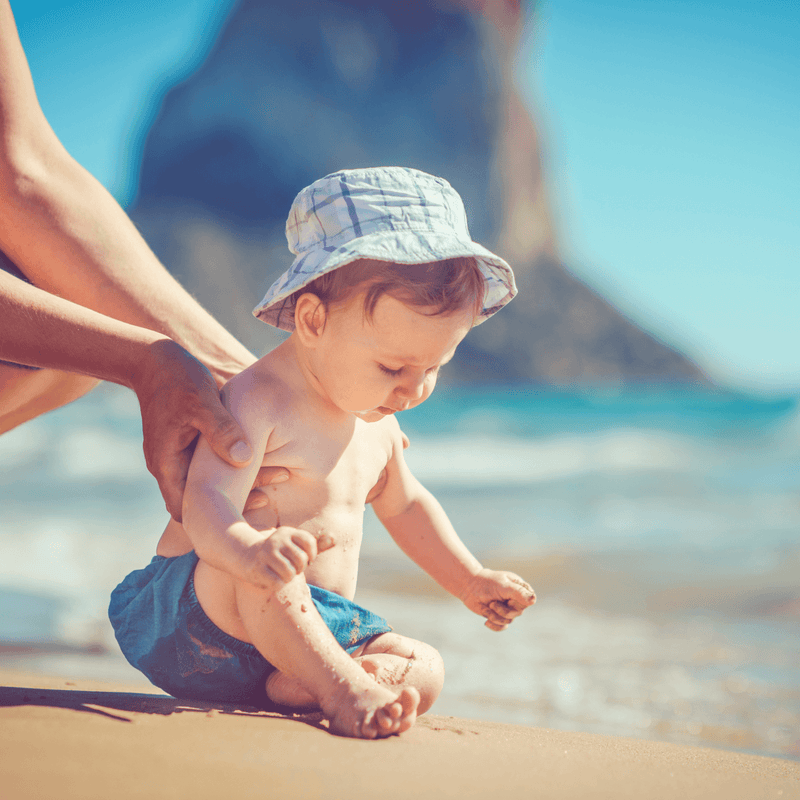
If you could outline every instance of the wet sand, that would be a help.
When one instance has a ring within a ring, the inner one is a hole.
[[[126,798],[347,798],[489,798],[513,792],[515,797],[624,800],[630,798],[697,800],[773,798],[800,798],[800,763],[711,749],[427,715],[404,735],[371,743],[331,736],[317,714],[291,718],[252,709],[182,702],[141,684],[121,685],[44,678],[22,672],[0,671],[0,784],[3,800]]]

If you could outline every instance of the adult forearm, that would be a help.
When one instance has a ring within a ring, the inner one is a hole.
[[[112,195],[68,154],[42,113],[8,0],[0,0],[0,209],[0,247],[39,288],[126,323],[164,334],[190,351],[209,367],[219,384],[253,361],[253,356],[217,322],[167,273]]]
[[[138,372],[150,361],[153,350],[171,343],[164,335],[113,319],[27,284],[0,270],[0,359],[34,366],[71,371],[135,388]]]
[[[39,164],[17,172],[16,178],[6,185],[4,212],[0,221],[0,246],[33,283],[44,290],[118,320],[164,334],[183,346],[211,368],[215,376],[230,377],[254,360],[253,356],[185,291],[160,264],[125,213],[103,187],[65,153],[56,153],[45,171]]]

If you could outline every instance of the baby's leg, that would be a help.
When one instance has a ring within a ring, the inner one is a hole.
[[[342,734],[362,738],[373,738],[404,732],[414,723],[420,696],[414,687],[391,689],[377,682],[343,650],[319,615],[303,575],[299,575],[272,594],[251,584],[237,581],[200,561],[195,572],[195,587],[200,604],[211,619],[227,633],[253,643],[261,654],[282,673],[293,677],[329,720],[332,731]],[[223,599],[231,583],[241,625],[240,631],[226,630],[225,620],[230,613]]]
[[[413,688],[419,692],[420,698],[417,714],[425,713],[433,704],[441,691],[444,679],[444,666],[438,651],[429,645],[394,633],[386,633],[374,637],[356,651],[352,657],[375,681],[389,689],[400,691],[405,688]],[[274,702],[297,707],[307,707],[315,705],[314,699],[293,676],[276,670],[268,680],[268,694]]]
[[[386,633],[372,638],[354,658],[377,681],[388,688],[414,687],[419,693],[421,698],[417,713],[425,713],[433,704],[442,690],[444,681],[444,664],[438,651],[428,644],[394,633]]]

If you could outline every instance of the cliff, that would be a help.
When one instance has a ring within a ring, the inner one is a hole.
[[[521,294],[508,308],[473,332],[460,348],[448,377],[460,381],[706,382],[704,375],[687,358],[624,318],[614,307],[573,275],[559,257],[550,218],[536,129],[514,85],[512,62],[525,14],[516,0],[406,0],[402,3],[355,0],[242,0],[231,14],[204,63],[187,81],[168,90],[144,144],[138,196],[129,212],[161,259],[201,301],[257,354],[271,347],[280,336],[249,316],[263,289],[291,263],[282,229],[291,201],[299,190],[317,178],[341,168],[382,165],[412,166],[447,178],[464,198],[473,237],[503,254],[515,269]]]

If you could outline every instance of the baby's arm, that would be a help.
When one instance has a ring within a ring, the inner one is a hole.
[[[246,468],[235,468],[217,458],[204,439],[199,441],[190,465],[183,502],[183,526],[197,555],[212,566],[249,583],[268,588],[274,588],[287,582],[303,571],[318,553],[333,545],[331,537],[284,526],[261,531],[255,530],[243,517],[242,510],[262,460],[260,455],[268,451],[269,439],[274,427],[274,418],[270,417],[268,398],[275,394],[277,388],[249,368],[226,384],[223,398],[232,415],[236,418],[257,455]]]
[[[401,434],[398,428],[392,457],[386,469],[384,483],[378,495],[372,501],[373,509],[390,534],[407,555],[426,571],[447,591],[462,600],[469,609],[487,619],[486,626],[494,630],[503,630],[528,607],[536,601],[532,588],[522,579],[513,573],[485,569],[461,541],[443,509],[433,495],[425,489],[411,473],[404,460]]]

